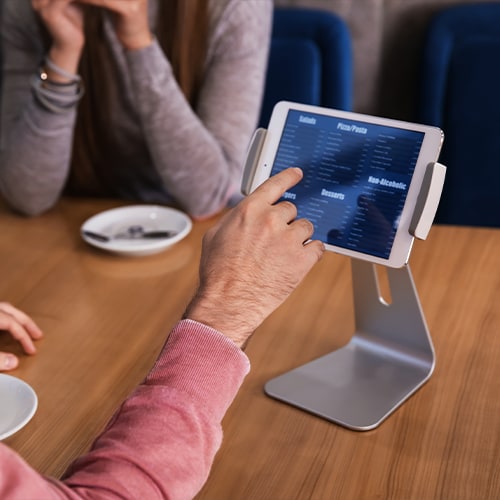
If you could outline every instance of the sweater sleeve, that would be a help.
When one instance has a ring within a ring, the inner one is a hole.
[[[89,452],[72,464],[61,481],[41,476],[10,449],[0,443],[0,498],[41,498],[48,499],[97,497],[102,498],[149,498],[190,499],[197,493],[205,482],[222,439],[221,421],[249,369],[249,361],[243,352],[221,333],[191,320],[182,320],[172,331],[155,365],[145,380],[122,405],[101,435],[97,438]]]
[[[127,52],[127,59],[142,127],[156,168],[168,192],[195,218],[206,217],[218,212],[239,188],[245,153],[259,116],[268,56],[273,4],[271,0],[230,0],[212,28],[206,68],[196,110],[190,109],[173,75],[171,66],[156,42],[143,50]]]
[[[63,95],[60,112],[53,112],[43,106],[36,100],[31,86],[45,54],[38,27],[30,2],[15,0],[3,0],[3,12],[0,31],[3,57],[0,110],[0,193],[13,209],[28,215],[36,215],[48,209],[56,203],[63,189],[69,170],[71,155],[73,132],[76,119],[76,106],[66,106]]]

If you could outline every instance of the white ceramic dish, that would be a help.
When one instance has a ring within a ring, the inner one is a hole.
[[[191,219],[185,213],[172,208],[153,205],[134,205],[111,209],[100,213],[88,219],[81,227],[81,236],[86,242],[95,247],[121,255],[140,256],[161,252],[181,240],[188,235],[192,227]],[[131,238],[115,239],[114,236],[125,233],[132,227],[139,227],[145,232],[166,231],[173,231],[173,236],[158,238]],[[101,241],[88,235],[89,232],[111,237],[109,241]]]
[[[0,374],[0,441],[5,439],[18,431],[28,423],[36,411],[38,404],[38,399],[35,392],[30,385],[23,381],[10,375],[4,374]]]

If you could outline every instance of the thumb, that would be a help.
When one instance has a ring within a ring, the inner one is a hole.
[[[3,371],[7,371],[15,369],[18,365],[18,358],[14,355],[10,353],[6,353],[0,352],[0,372]]]

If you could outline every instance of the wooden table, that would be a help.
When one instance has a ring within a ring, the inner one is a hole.
[[[210,478],[196,499],[222,500],[245,499],[265,500],[466,499],[495,499],[500,497],[499,431],[500,427],[500,337],[500,230],[434,226],[427,241],[415,244],[410,264],[436,352],[437,364],[433,377],[378,428],[368,432],[351,431],[264,395],[263,384],[272,378],[344,345],[354,330],[349,259],[328,253],[290,298],[260,328],[246,350],[254,366],[224,421],[225,439],[215,461]],[[195,224],[191,234],[176,246],[158,255],[138,258],[122,258],[102,253],[86,245],[79,237],[79,226],[88,216],[118,204],[110,201],[63,200],[55,210],[36,219],[23,219],[0,208],[0,296],[30,313],[46,332],[36,357],[22,357],[21,366],[13,374],[32,384],[39,396],[39,408],[31,423],[5,442],[43,473],[59,476],[70,461],[85,450],[121,400],[148,371],[169,329],[180,316],[195,286],[201,237],[214,220]],[[1,335],[0,349],[21,350],[5,335]]]

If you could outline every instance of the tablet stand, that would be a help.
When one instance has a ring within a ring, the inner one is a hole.
[[[380,295],[375,266],[371,263],[351,258],[356,331],[347,345],[333,352],[293,370],[268,382],[264,389],[268,395],[354,430],[369,430],[376,427],[422,385],[430,378],[435,364],[434,350],[408,264],[400,269],[387,268],[393,302],[388,305]]]
[[[381,297],[375,265],[355,258],[351,259],[355,325],[355,332],[347,345],[339,349],[269,381],[265,386],[265,392],[270,396],[354,430],[369,430],[375,428],[431,377],[435,363],[434,350],[408,263],[400,268],[387,268],[392,300],[390,305]],[[411,235],[422,240],[426,238],[432,224],[443,186],[446,167],[438,163],[430,163],[426,170],[409,229]],[[249,194],[267,132],[259,128],[255,133],[248,151],[242,185],[242,193]]]

